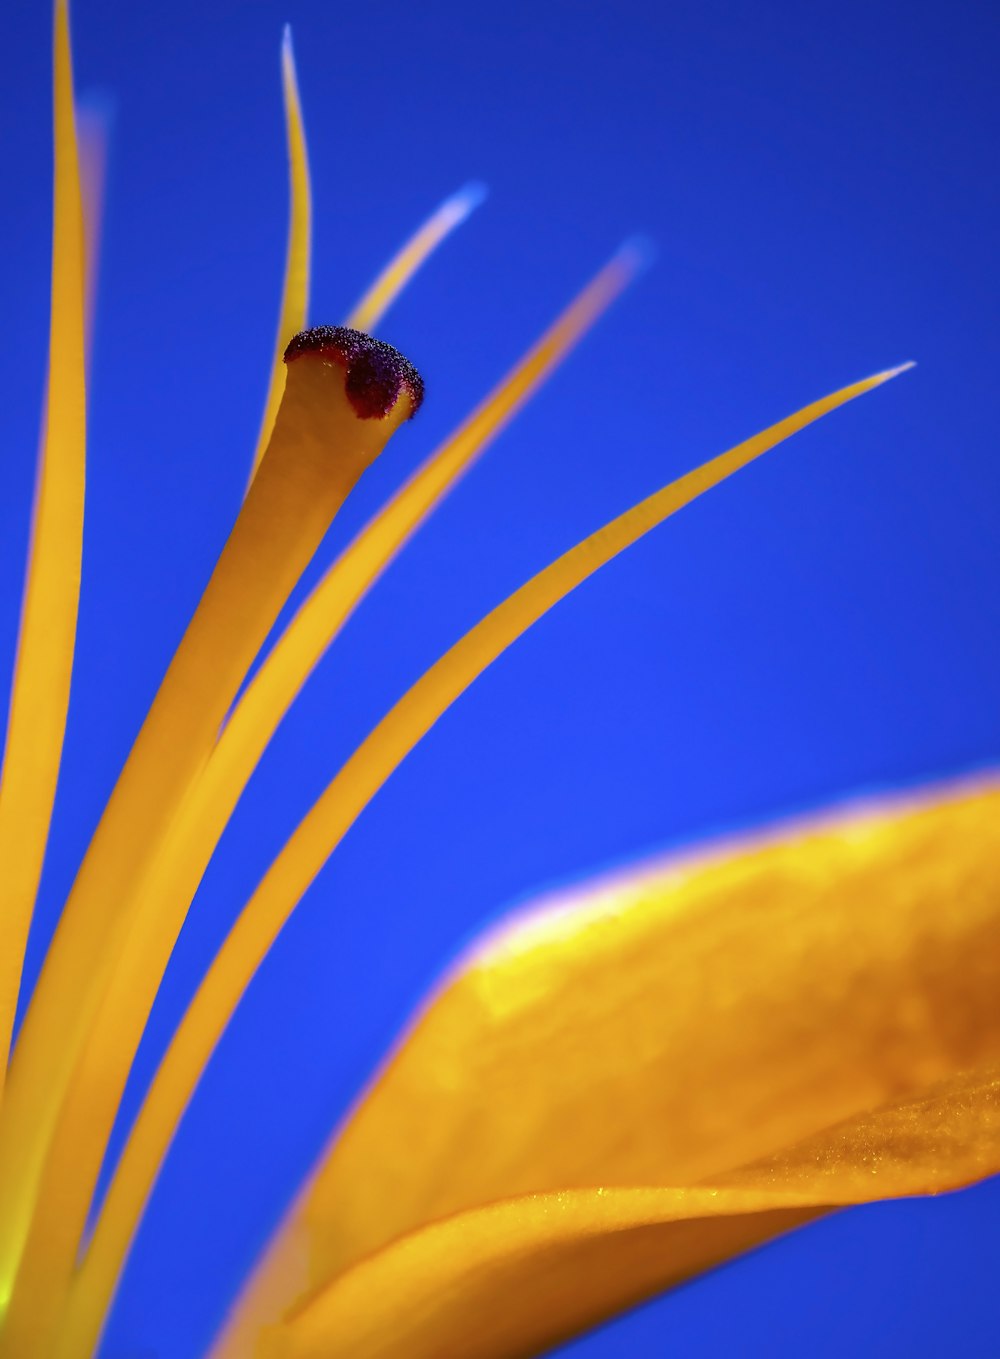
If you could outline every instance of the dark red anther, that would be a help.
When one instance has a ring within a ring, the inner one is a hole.
[[[360,331],[340,326],[319,326],[301,332],[292,338],[284,354],[285,363],[290,363],[306,354],[313,354],[340,364],[346,369],[346,393],[359,418],[382,418],[393,408],[403,388],[408,392],[411,406],[409,419],[415,414],[423,399],[424,384],[415,367],[395,348]]]

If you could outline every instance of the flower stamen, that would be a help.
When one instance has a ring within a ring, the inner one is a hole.
[[[197,886],[253,770],[306,678],[358,603],[413,532],[551,370],[620,293],[642,265],[642,255],[629,245],[612,258],[499,386],[393,498],[334,563],[279,638],[237,704],[202,775],[186,797],[171,828],[134,895],[135,911],[128,939],[85,1048],[64,1117],[68,1145],[74,1146],[79,1175],[94,1184],[98,1158],[95,1145],[89,1172],[79,1157],[86,1128],[96,1129],[95,1143],[106,1140],[120,1092],[158,985]],[[71,1293],[62,1331],[67,1346],[60,1359],[84,1353],[95,1341],[134,1228],[177,1123],[202,1069],[200,1058],[177,1061],[184,1044],[176,1042],[149,1091],[111,1183]]]
[[[285,386],[284,350],[291,337],[306,326],[311,264],[312,205],[308,152],[290,26],[284,28],[281,56],[282,85],[286,127],[289,182],[289,226],[282,300],[268,391],[258,440],[251,466],[250,479],[251,483],[267,449]]]
[[[58,0],[55,16],[54,59],[54,211],[51,319],[44,433],[39,464],[31,542],[0,787],[0,862],[3,866],[3,909],[0,913],[0,1090],[4,1081],[27,936],[42,869],[61,758],[69,700],[80,586],[85,482],[86,410],[85,341],[86,265],[67,2]]]
[[[58,1177],[45,1179],[43,1199],[35,1202],[61,1107],[99,1001],[116,970],[134,905],[132,890],[155,854],[183,797],[204,766],[228,710],[281,609],[354,484],[416,404],[410,388],[401,380],[398,399],[381,419],[359,418],[348,385],[350,372],[319,350],[305,350],[288,368],[288,378],[269,446],[227,543],[148,714],[89,847],[55,933],[26,1016],[11,1071],[7,1102],[0,1120],[0,1282],[15,1278],[30,1225],[33,1248],[22,1264],[28,1279],[36,1269],[50,1275],[48,1312],[60,1282],[55,1239],[71,1231],[73,1193]],[[27,1283],[15,1290],[7,1329],[16,1353],[30,1353],[40,1316],[32,1316],[34,1289]],[[76,1189],[85,1181],[88,1161],[81,1145],[76,1168],[65,1168]],[[97,1119],[86,1136],[96,1140]],[[19,1297],[27,1310],[21,1326]]]
[[[286,349],[284,359],[287,365],[307,355],[318,357],[324,364],[336,363],[344,369],[346,395],[359,419],[384,418],[392,409],[404,391],[411,405],[407,418],[413,418],[422,402],[424,391],[423,381],[413,364],[391,346],[359,330],[342,326],[320,326],[301,332],[293,337]]]
[[[680,508],[786,438],[841,405],[897,375],[899,368],[860,381],[816,402],[675,481],[586,538],[510,596],[461,639],[408,691],[350,758],[288,840],[232,928],[184,1016],[154,1078],[110,1188],[72,1297],[67,1334],[78,1324],[100,1325],[94,1302],[107,1299],[158,1166],[202,1070],[245,989],[286,920],[353,822],[395,769],[457,697],[526,629],[598,568]],[[277,646],[241,702],[247,705],[278,650]],[[155,926],[152,912],[138,938],[148,939]],[[241,714],[238,708],[230,724],[235,727]],[[216,757],[227,744],[224,732]]]

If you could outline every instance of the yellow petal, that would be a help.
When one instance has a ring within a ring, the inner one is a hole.
[[[286,370],[282,357],[291,338],[305,327],[309,292],[312,218],[311,192],[307,145],[290,26],[286,25],[283,37],[281,60],[289,174],[289,224],[283,293],[268,392],[258,440],[251,467],[250,480],[254,477],[269,443],[285,386]]]
[[[1000,1072],[987,1075],[959,1077],[920,1098],[899,1102],[806,1141],[782,1156],[744,1168],[719,1187],[573,1190],[509,1201],[458,1215],[390,1245],[319,1291],[268,1336],[267,1359],[323,1359],[331,1353],[414,1359],[460,1355],[488,1359],[537,1353],[646,1298],[837,1206],[954,1187],[1000,1169]]]
[[[51,315],[45,425],[40,461],[29,559],[0,788],[0,860],[3,876],[2,932],[0,936],[0,1089],[4,1079],[26,940],[43,862],[61,757],[71,679],[80,584],[85,476],[85,270],[84,237],[66,0],[59,0],[55,14],[54,56],[55,74],[54,123],[55,168]]]
[[[987,1064],[981,1068],[966,1071],[814,1135],[777,1154],[763,1158],[711,1179],[713,1189],[768,1189],[805,1196],[814,1202],[842,1206],[884,1198],[932,1194],[961,1188],[1000,1171],[1000,1066]]]
[[[930,792],[907,803],[865,807],[694,857],[672,860],[567,893],[501,930],[456,969],[355,1110],[290,1216],[219,1353],[229,1357],[255,1328],[301,1309],[302,1334],[312,1336],[309,1301],[334,1315],[379,1258],[404,1293],[416,1267],[393,1262],[392,1241],[411,1251],[420,1234],[430,1243],[420,1261],[443,1279],[476,1259],[478,1210],[515,1199],[504,1252],[518,1281],[530,1275],[535,1227],[524,1228],[527,1263],[520,1265],[517,1218],[529,1196],[546,1195],[545,1222],[565,1194],[634,1190],[673,1195],[710,1184],[725,1213],[759,1211],[768,1205],[795,1210],[952,1186],[1000,1169],[997,1098],[1000,1057],[1000,779]],[[379,1328],[350,1303],[351,1354],[397,1354]],[[567,1232],[572,1255],[582,1234],[601,1232],[602,1210],[592,1204]],[[440,1348],[423,1350],[418,1325],[398,1354],[447,1353],[447,1328],[432,1331]],[[701,1200],[669,1199],[663,1217],[711,1215]],[[517,1307],[505,1284],[490,1304],[491,1316]],[[742,1208],[729,1196],[765,1194]],[[384,1277],[382,1314],[393,1315]],[[469,1247],[457,1224],[468,1213]],[[523,1353],[517,1347],[469,1353]]]
[[[308,1300],[260,1346],[267,1359],[323,1359],[340,1352],[361,1359],[505,1359],[538,1353],[665,1289],[838,1206],[962,1184],[1000,1169],[1000,1069],[987,1076],[958,1078],[922,1098],[896,1104],[810,1140],[784,1156],[746,1169],[724,1187],[571,1190],[504,1202],[448,1218],[377,1252]]]
[[[465,1213],[404,1239],[347,1273],[286,1324],[213,1353],[213,1359],[323,1359],[342,1354],[361,1359],[505,1359],[536,1354],[665,1289],[816,1217],[822,1211],[783,1196],[730,1191],[725,1197],[705,1190],[577,1190],[506,1202]]]

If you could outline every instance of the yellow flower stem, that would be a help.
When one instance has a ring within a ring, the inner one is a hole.
[[[64,1221],[74,1214],[81,1227],[123,1085],[167,960],[202,875],[253,769],[306,678],[358,603],[430,511],[455,484],[551,370],[630,281],[643,258],[627,245],[604,267],[498,387],[420,469],[334,563],[276,643],[235,708],[200,779],[190,791],[134,897],[136,912],[119,965],[93,1024],[56,1135],[71,1152],[75,1189],[61,1188],[59,1214]],[[63,1327],[65,1354],[86,1353],[96,1336],[136,1222],[173,1129],[173,1124],[150,1124],[154,1135],[133,1142],[104,1206]]]
[[[877,386],[900,370],[893,370],[852,385],[817,402],[690,473],[618,517],[566,553],[497,607],[436,663],[386,716],[342,769],[289,840],[235,924],[184,1017],[151,1086],[104,1205],[89,1255],[74,1293],[67,1336],[83,1321],[92,1300],[109,1288],[163,1154],[205,1064],[250,979],[290,913],[347,830],[388,777],[447,708],[484,669],[544,613],[602,565],[678,509],[790,435],[849,400]],[[60,1359],[88,1352],[69,1347],[59,1352]],[[86,1319],[88,1337],[97,1318]]]
[[[38,472],[31,542],[0,788],[0,872],[3,882],[0,946],[0,1087],[4,1079],[27,935],[43,864],[62,751],[71,680],[80,583],[85,480],[85,259],[67,2],[58,0],[55,10],[54,59],[54,213],[50,339],[44,434]]]
[[[388,264],[351,312],[345,324],[364,331],[372,331],[409,280],[444,239],[469,216],[485,197],[485,188],[476,182],[465,186],[443,202]]]
[[[286,25],[283,37],[281,60],[289,174],[289,224],[283,294],[268,392],[250,475],[252,481],[268,446],[285,386],[286,372],[283,355],[291,338],[305,327],[309,291],[312,219],[310,178],[307,147],[290,26]]]
[[[345,384],[345,369],[316,351],[293,361],[267,454],[208,585],[161,686],[92,841],[61,918],[26,1017],[11,1070],[0,1133],[0,1290],[11,1290],[30,1224],[40,1239],[47,1228],[44,1218],[32,1224],[32,1203],[62,1100],[98,1001],[117,967],[131,892],[186,791],[203,767],[236,693],[284,603],[354,483],[411,409],[410,397],[402,395],[385,419],[358,418]],[[13,1318],[21,1315],[16,1292],[1,1354],[41,1353]],[[44,1255],[34,1260],[44,1272]]]

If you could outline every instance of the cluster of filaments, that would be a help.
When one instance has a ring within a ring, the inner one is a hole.
[[[423,520],[642,265],[642,251],[630,245],[618,252],[485,400],[425,462],[329,568],[245,685],[275,622],[354,484],[423,398],[420,376],[398,352],[365,334],[429,253],[483,196],[475,185],[447,200],[392,261],[341,327],[304,328],[309,268],[310,200],[305,142],[290,43],[282,53],[291,187],[289,250],[275,361],[248,492],[222,553],[135,742],[80,867],[25,1013],[0,1109],[0,1358],[83,1359],[97,1342],[127,1251],[172,1136],[219,1037],[271,943],[342,837],[394,769],[459,694],[530,625],[592,572],[682,505],[803,425],[884,379],[884,374],[835,393],[656,493],[570,550],[486,616],[404,695],[345,764],[291,835],[236,918],[159,1065],[88,1233],[94,1191],[121,1095],[169,957],[206,868],[255,767],[300,689],[359,602]],[[3,956],[15,960],[0,998],[3,1054],[9,1048],[20,967],[45,852],[69,699],[82,547],[87,276],[66,3],[58,0],[55,47],[55,214],[51,337],[45,434],[0,796],[0,855],[5,881]]]

